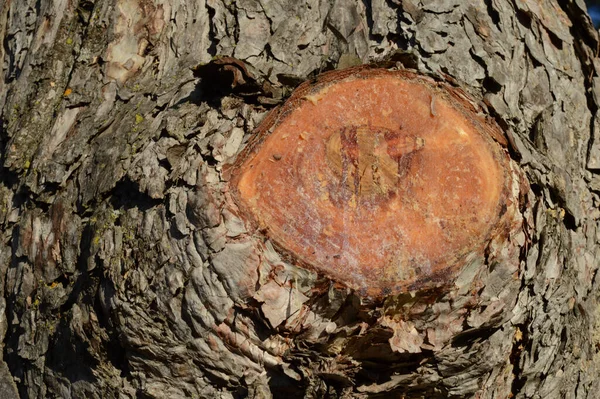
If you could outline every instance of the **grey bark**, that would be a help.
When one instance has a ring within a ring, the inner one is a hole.
[[[0,368],[0,395],[26,398],[359,397],[597,398],[600,394],[600,316],[598,264],[600,257],[600,147],[598,35],[587,17],[582,0],[441,0],[177,1],[99,0],[7,1],[0,6],[2,77],[0,81],[0,330],[3,346]],[[522,249],[515,263],[474,266],[477,276],[464,272],[455,292],[428,303],[418,295],[404,295],[373,305],[354,293],[333,287],[316,296],[323,279],[284,260],[264,238],[249,233],[237,215],[226,208],[226,170],[265,113],[301,81],[329,69],[383,60],[453,81],[482,101],[508,134],[511,152],[532,185],[522,214],[532,230],[530,236],[511,237]],[[234,65],[244,82],[230,88],[215,62],[216,55],[244,60],[249,70]]]

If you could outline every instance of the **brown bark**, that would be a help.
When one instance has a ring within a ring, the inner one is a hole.
[[[0,331],[3,338],[3,358],[0,367],[0,395],[26,398],[323,397],[364,397],[595,398],[599,393],[600,310],[598,290],[600,171],[598,37],[579,1],[429,0],[271,2],[266,0],[144,2],[135,0],[18,2],[11,0],[0,5],[3,71],[0,87],[1,130],[0,135]],[[499,124],[507,138],[509,155],[528,183],[520,185],[519,212],[524,228],[489,244],[483,258],[465,264],[449,289],[406,292],[374,300],[300,265],[227,205],[233,164],[260,121],[300,83],[328,69],[383,62],[395,69],[408,68],[463,89]]]

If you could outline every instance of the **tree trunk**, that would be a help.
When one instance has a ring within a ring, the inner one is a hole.
[[[596,398],[600,390],[600,317],[598,264],[600,257],[600,146],[598,37],[580,1],[431,0],[187,1],[84,0],[35,2],[7,0],[0,8],[3,72],[0,82],[1,129],[0,134],[0,333],[3,338],[3,359],[0,365],[0,397],[43,398],[367,397]],[[513,204],[520,224],[500,241],[491,241],[481,262],[464,263],[443,289],[403,289],[385,296],[371,295],[298,261],[263,229],[253,229],[248,215],[231,203],[232,182],[241,171],[239,158],[261,120],[300,83],[330,69],[343,69],[360,63],[410,71],[463,91],[501,127],[512,163],[523,180]]]

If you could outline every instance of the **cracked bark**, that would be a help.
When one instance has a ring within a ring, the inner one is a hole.
[[[1,130],[0,135],[0,333],[3,338],[0,396],[29,398],[304,397],[444,397],[595,398],[600,390],[600,317],[598,263],[600,256],[600,146],[598,37],[579,1],[407,0],[273,2],[266,0],[171,2],[123,0],[33,2],[6,1],[0,7],[3,71],[0,87]],[[524,194],[524,216],[532,234],[512,237],[522,249],[514,261],[466,268],[453,295],[441,295],[432,302],[419,295],[399,295],[378,304],[334,285],[320,292],[324,279],[287,261],[265,238],[251,234],[242,220],[226,208],[226,165],[232,163],[268,110],[284,99],[295,85],[323,71],[384,60],[451,81],[481,101],[507,134],[512,158],[524,172],[532,190]]]

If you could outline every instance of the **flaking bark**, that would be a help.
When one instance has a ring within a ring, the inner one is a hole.
[[[0,365],[0,395],[26,398],[325,397],[443,397],[596,398],[600,390],[600,317],[598,264],[600,257],[600,146],[598,37],[579,1],[431,0],[227,1],[213,0],[160,2],[129,0],[12,2],[0,5],[3,75],[0,84],[0,298],[0,333],[3,338],[3,359]],[[508,134],[509,148],[532,188],[522,198],[525,232],[490,248],[492,258],[507,248],[523,248],[508,262],[466,267],[452,295],[404,295],[374,304],[295,265],[273,248],[270,242],[249,232],[239,216],[225,208],[228,168],[262,118],[299,83],[325,70],[384,60],[452,81],[483,103]]]

